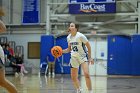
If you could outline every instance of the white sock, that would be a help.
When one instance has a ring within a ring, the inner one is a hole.
[[[89,90],[89,93],[93,93],[93,91],[91,90]]]

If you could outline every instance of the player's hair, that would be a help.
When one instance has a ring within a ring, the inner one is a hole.
[[[76,30],[77,28],[77,32],[79,29],[79,25],[74,23],[75,25]]]

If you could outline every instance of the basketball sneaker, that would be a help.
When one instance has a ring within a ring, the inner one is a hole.
[[[84,89],[80,88],[78,90],[77,88],[77,93],[82,93],[82,90]]]
[[[16,71],[15,73],[15,77],[18,77],[19,75]]]
[[[87,93],[93,93],[93,91],[91,90]]]
[[[49,72],[48,74],[50,77],[51,73],[51,72]]]
[[[55,77],[55,73],[53,71],[52,73],[52,77]]]

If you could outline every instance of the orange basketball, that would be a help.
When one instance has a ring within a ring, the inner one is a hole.
[[[52,55],[57,58],[61,56],[62,54],[62,48],[59,46],[54,46],[51,50]]]

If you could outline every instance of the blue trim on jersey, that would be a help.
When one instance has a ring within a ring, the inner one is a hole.
[[[88,54],[84,43],[82,43],[82,47],[86,55],[86,56],[88,60]]]
[[[0,60],[0,68],[1,70],[4,66],[4,65],[1,59]]]
[[[73,68],[71,64],[70,62],[70,68]]]

